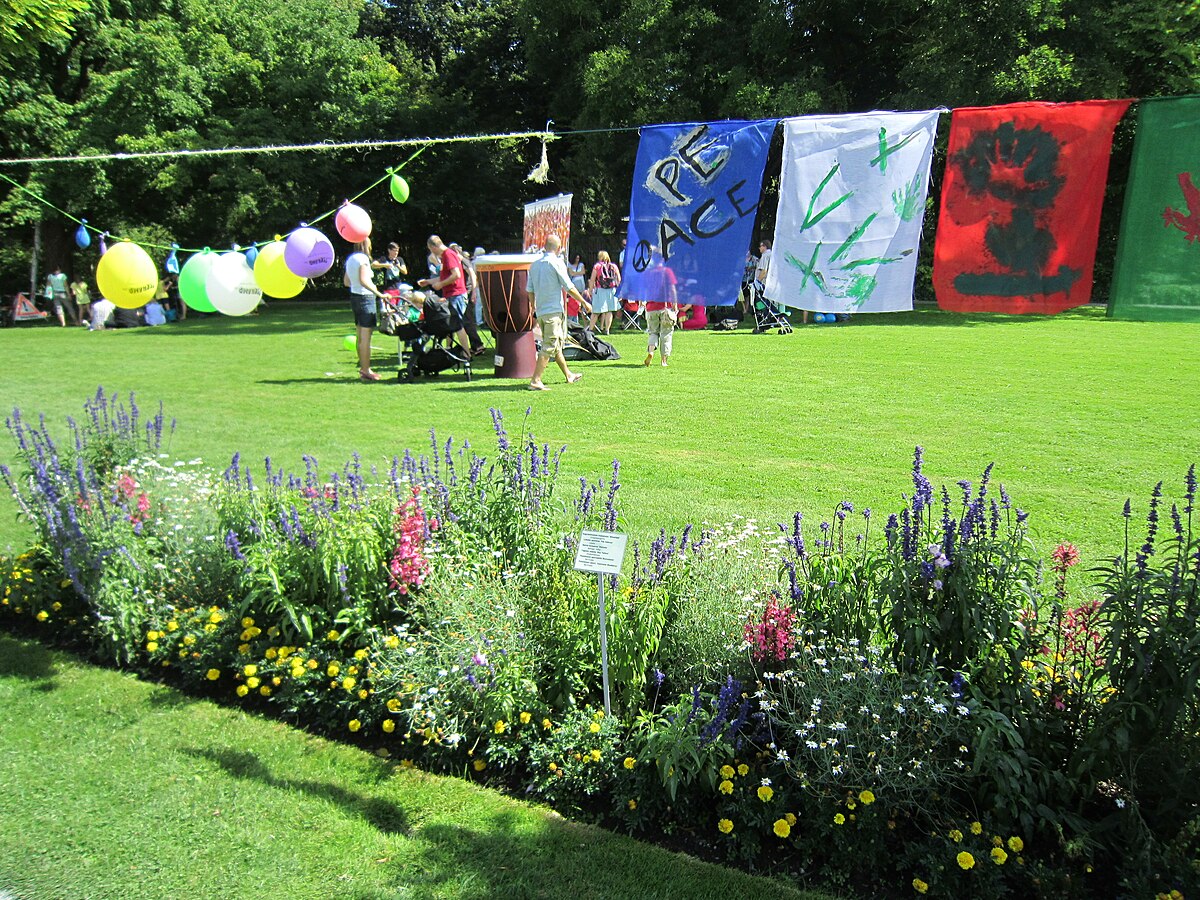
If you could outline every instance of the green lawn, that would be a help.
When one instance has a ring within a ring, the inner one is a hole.
[[[523,383],[447,376],[420,384],[360,384],[342,338],[353,330],[341,305],[276,304],[256,318],[191,320],[180,326],[107,333],[29,326],[0,331],[0,353],[11,362],[0,375],[3,405],[48,413],[52,424],[77,411],[95,386],[137,392],[144,405],[162,399],[181,425],[170,452],[223,467],[234,451],[299,467],[304,452],[338,465],[354,450],[380,466],[405,447],[428,448],[428,430],[491,447],[489,407],[499,407],[514,431],[531,405],[531,429],[553,445],[568,445],[566,491],[575,474],[602,474],[620,457],[625,516],[635,534],[747,514],[770,526],[800,508],[815,525],[843,497],[881,512],[897,509],[916,443],[925,446],[928,474],[937,483],[976,478],[990,460],[1018,505],[1030,511],[1035,536],[1045,552],[1062,539],[1074,541],[1091,561],[1119,546],[1121,505],[1129,495],[1142,505],[1159,478],[1174,490],[1190,462],[1200,459],[1200,325],[1106,321],[1101,310],[1086,309],[1053,317],[962,315],[934,311],[858,317],[846,326],[807,326],[789,336],[679,332],[670,369],[641,367],[645,339],[633,333],[614,336],[622,361],[579,364],[584,381],[569,388],[553,370],[550,394],[532,395]],[[377,363],[386,374],[394,341],[376,335]],[[25,534],[3,517],[0,544],[21,545]],[[11,450],[0,448],[0,460],[12,461]]]
[[[119,900],[309,898],[674,898],[820,898],[556,816],[460,780],[434,777],[310,735],[113,671],[97,669],[37,644],[0,635],[0,896],[29,900],[88,898]]]

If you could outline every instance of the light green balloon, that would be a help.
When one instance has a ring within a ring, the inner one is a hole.
[[[191,256],[180,270],[178,284],[178,288],[181,299],[192,309],[198,312],[216,312],[215,308],[207,296],[206,282],[209,271],[220,255],[207,249]]]
[[[410,188],[404,178],[397,174],[393,174],[390,181],[390,190],[392,195],[397,202],[403,204],[409,199],[410,193]]]
[[[343,347],[344,349],[353,351],[357,349],[357,336],[352,334],[344,337],[343,342]]]

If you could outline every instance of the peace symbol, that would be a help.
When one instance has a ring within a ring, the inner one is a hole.
[[[633,258],[633,264],[635,271],[640,273],[645,271],[649,267],[652,255],[651,246],[647,240],[640,240],[636,247]]]

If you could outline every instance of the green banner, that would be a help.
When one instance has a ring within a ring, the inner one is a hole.
[[[1108,311],[1109,317],[1140,320],[1200,322],[1200,96],[1145,100],[1140,106],[1135,144],[1125,201]]]

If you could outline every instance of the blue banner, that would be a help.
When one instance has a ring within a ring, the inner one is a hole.
[[[625,299],[656,301],[662,292],[664,266],[673,273],[679,303],[711,306],[732,305],[737,301],[759,200],[766,158],[777,120],[674,124],[642,127],[636,164],[620,295]]]

